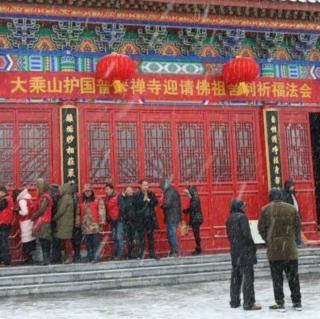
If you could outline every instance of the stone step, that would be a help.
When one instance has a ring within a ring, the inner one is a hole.
[[[80,264],[37,266],[5,267],[0,269],[0,296],[26,295],[30,294],[60,292],[79,291],[94,289],[110,289],[157,285],[165,285],[230,279],[231,265],[229,253],[212,255],[191,256],[180,258],[162,258],[158,261],[151,259],[103,262],[96,264]],[[299,270],[301,274],[312,273],[320,273],[320,249],[306,248],[299,250]],[[265,250],[258,250],[258,263],[255,267],[255,273],[256,277],[270,276],[269,264],[267,259]]]
[[[113,289],[128,288],[165,285],[172,285],[203,282],[217,281],[230,280],[230,271],[219,271],[215,272],[208,272],[184,274],[172,275],[142,276],[121,279],[117,278],[112,278],[100,280],[79,281],[58,283],[50,283],[20,286],[5,286],[0,288],[0,297],[11,296],[17,296],[35,294],[45,294],[80,291],[85,291],[103,289]],[[307,274],[319,273],[319,269],[318,265],[309,265],[301,268],[300,273],[302,277]],[[255,277],[257,278],[270,277],[270,271],[266,268],[255,272]]]
[[[225,270],[231,271],[231,265],[230,261],[216,262],[210,262],[212,261],[195,265],[193,264],[183,264],[167,265],[155,264],[151,266],[144,265],[140,265],[140,267],[130,267],[130,264],[123,262],[126,267],[120,268],[115,267],[111,269],[110,264],[106,262],[99,264],[99,268],[95,267],[97,265],[83,265],[87,268],[84,267],[76,269],[70,265],[66,271],[44,273],[22,274],[14,274],[10,273],[5,276],[2,274],[0,282],[0,288],[4,286],[8,286],[37,284],[65,282],[84,281],[114,278],[124,279],[138,276],[142,277],[169,274],[167,275],[178,274],[200,273],[209,272],[217,272]],[[308,256],[300,258],[299,263],[300,267],[318,265],[320,264],[320,256]],[[259,261],[259,263],[254,267],[258,270],[269,267],[269,262],[265,259]]]
[[[111,261],[99,263],[94,265],[81,263],[77,264],[40,266],[42,265],[25,266],[3,267],[0,272],[0,278],[3,276],[14,275],[33,274],[59,272],[63,272],[86,271],[92,269],[100,270],[103,269],[113,269],[136,268],[157,266],[165,266],[187,264],[193,264],[194,265],[207,263],[220,262],[230,263],[230,254],[216,254],[212,255],[189,256],[178,258],[162,258],[158,261],[150,259],[119,261]],[[320,257],[320,249],[308,248],[299,249],[299,257],[300,261],[305,257]],[[265,249],[257,251],[257,256],[259,263],[267,258]]]

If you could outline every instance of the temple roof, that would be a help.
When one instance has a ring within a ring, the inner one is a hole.
[[[258,5],[262,7],[269,7],[273,9],[275,2],[278,6],[280,2],[283,5],[287,5],[291,4],[298,8],[297,5],[302,5],[302,9],[308,9],[312,8],[312,5],[320,5],[320,0],[263,0],[265,1],[257,0],[227,0],[223,1],[219,0],[117,0],[119,8],[120,7],[125,4],[129,4],[133,8],[146,4],[153,3],[162,3],[175,5],[182,4],[205,5],[235,6],[254,7]],[[23,3],[45,5],[57,5],[72,6],[95,7],[103,7],[107,6],[109,2],[114,2],[107,0],[26,0],[6,0],[2,2],[19,3]],[[279,9],[286,8],[281,6]]]
[[[320,0],[273,0],[276,2],[293,2],[308,3],[320,3]]]
[[[56,6],[62,8],[73,8],[112,9],[121,11],[124,10],[133,12],[155,12],[160,14],[165,13],[166,15],[173,14],[187,14],[210,16],[223,16],[264,19],[289,20],[299,21],[320,22],[320,0],[223,0],[129,0],[5,0],[0,6],[4,13],[6,4],[9,5],[33,6],[34,10],[41,7],[49,7]],[[14,13],[14,8],[10,12]]]

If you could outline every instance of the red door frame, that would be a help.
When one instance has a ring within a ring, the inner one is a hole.
[[[308,145],[306,157],[310,164],[310,179],[299,180],[295,180],[295,185],[297,193],[297,198],[299,203],[300,213],[302,217],[302,228],[306,237],[312,240],[319,239],[316,211],[315,189],[314,180],[314,175],[311,140],[310,123],[309,114],[312,112],[319,112],[318,108],[309,107],[307,108],[291,108],[279,109],[280,121],[279,120],[280,128],[280,134],[282,158],[282,176],[283,182],[289,178],[291,178],[288,167],[288,160],[286,142],[286,134],[285,129],[287,124],[296,123],[305,124],[307,127],[307,143]]]

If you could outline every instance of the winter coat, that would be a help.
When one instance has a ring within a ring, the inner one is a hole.
[[[251,231],[249,225],[248,219],[244,212],[240,209],[234,206],[226,223],[226,227],[228,238],[230,242],[231,248],[231,257],[233,266],[252,265],[257,263],[256,252],[256,247],[252,238]]]
[[[165,218],[165,220],[164,220],[166,224],[178,224],[181,220],[181,201],[180,196],[177,190],[171,186],[164,191],[163,207]]]
[[[139,191],[134,195],[134,199],[136,212],[136,226],[138,231],[147,230],[152,231],[159,228],[155,208],[159,204],[156,195],[151,191],[147,191],[147,195],[150,201],[145,201],[143,192]]]
[[[128,224],[135,225],[137,221],[135,204],[134,197],[135,196],[121,196],[120,201],[120,209],[121,215],[125,223]]]
[[[20,222],[21,240],[22,243],[26,243],[35,240],[35,237],[32,236],[32,232],[34,223],[31,219],[33,212],[33,205],[31,201],[31,195],[26,188],[17,196],[17,200],[19,207]]]
[[[49,193],[49,184],[41,179],[38,180],[36,185],[38,189],[39,195],[35,205],[37,208],[32,217],[32,219],[34,222],[33,232],[33,236],[41,239],[45,239],[52,240],[51,231],[52,209],[53,204],[52,199]]]
[[[61,196],[57,207],[57,211],[53,218],[56,223],[54,237],[60,239],[70,239],[73,237],[74,219],[74,204],[72,194],[72,187],[70,183],[65,183],[61,188]]]
[[[12,198],[10,196],[6,196],[0,200],[0,225],[11,225],[13,221],[13,210],[14,206]]]
[[[111,221],[116,221],[121,220],[121,217],[119,204],[120,199],[117,193],[115,192],[113,192],[111,196],[107,196],[106,200],[105,201],[106,212],[108,217]]]
[[[290,190],[291,186],[294,185],[292,181],[290,180],[285,182],[283,191],[282,193],[283,197],[283,201],[292,205],[294,205],[294,202],[292,196],[292,192]]]
[[[295,192],[290,191],[290,187],[294,184],[293,183],[292,181],[286,181],[284,187],[284,189],[282,195],[283,196],[282,200],[285,202],[294,206],[295,205],[293,197],[294,196],[296,200],[297,201],[296,195]],[[301,220],[301,215],[299,207],[298,207],[298,212]],[[299,206],[298,203],[298,201],[297,204]]]
[[[187,213],[190,215],[190,222],[189,220],[190,225],[199,225],[203,223],[203,218],[200,199],[197,190],[193,187],[189,187],[188,191],[191,197],[190,200],[189,208],[188,208],[182,212]]]
[[[87,201],[81,200],[80,205],[80,219],[82,232],[84,235],[95,234],[99,233],[99,225],[101,225],[105,224],[105,221],[104,216],[101,209],[100,208],[101,206],[99,200],[95,199],[91,201]]]
[[[279,201],[274,201],[262,208],[262,209],[258,224],[258,229],[261,236],[266,241],[268,259],[272,261],[283,260],[298,260],[298,254],[295,239],[295,235],[300,229],[300,221],[297,210],[292,205]]]

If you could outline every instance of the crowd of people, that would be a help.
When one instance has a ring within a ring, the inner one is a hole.
[[[270,306],[271,310],[285,311],[285,301],[283,289],[283,274],[285,273],[291,293],[291,298],[294,310],[302,311],[300,287],[298,268],[298,257],[297,246],[303,244],[300,234],[301,223],[299,213],[299,206],[295,194],[294,182],[290,180],[285,183],[283,192],[277,188],[272,188],[269,193],[269,197],[270,203],[262,208],[258,222],[258,230],[261,236],[266,243],[267,251],[273,285],[275,304]],[[240,295],[242,286],[243,298],[243,306],[244,310],[260,310],[261,306],[257,305],[255,300],[254,281],[254,266],[257,262],[256,250],[256,246],[253,240],[246,212],[246,203],[240,199],[237,198],[232,201],[231,206],[230,215],[226,223],[227,232],[231,247],[232,271],[230,289],[230,307],[236,308],[241,306],[241,300]]]
[[[111,183],[105,184],[105,196],[97,198],[93,188],[88,184],[84,185],[82,192],[78,193],[76,185],[71,182],[61,185],[50,185],[43,179],[37,179],[36,184],[36,199],[33,199],[27,188],[13,190],[11,197],[4,186],[0,186],[0,260],[5,265],[11,265],[9,238],[14,215],[18,214],[23,250],[26,257],[25,263],[31,264],[35,262],[36,240],[40,243],[44,265],[51,263],[69,263],[82,261],[81,246],[84,242],[87,249],[86,261],[94,263],[99,262],[102,248],[101,237],[107,223],[110,224],[114,245],[113,259],[118,260],[124,258],[132,259],[145,257],[146,241],[148,246],[150,258],[159,259],[155,249],[154,234],[159,227],[155,207],[160,206],[163,210],[170,250],[168,256],[179,256],[178,226],[182,219],[182,213],[189,214],[189,223],[192,227],[196,246],[194,254],[202,254],[201,243],[200,226],[203,222],[200,198],[195,186],[189,186],[184,190],[189,199],[188,208],[182,210],[180,194],[171,184],[170,179],[160,183],[162,194],[161,198],[157,198],[156,194],[149,189],[149,182],[145,180],[140,181],[138,190],[134,191],[133,187],[128,185],[122,193],[117,193]],[[270,203],[262,208],[258,223],[258,230],[266,244],[276,303],[270,309],[284,310],[283,273],[285,273],[288,280],[293,305],[296,310],[302,310],[299,279],[297,246],[303,244],[300,234],[301,223],[297,198],[293,181],[289,180],[285,183],[283,192],[277,188],[272,188],[269,194]],[[262,307],[256,304],[254,286],[254,266],[257,262],[256,247],[252,237],[248,219],[246,215],[246,204],[242,199],[236,198],[231,201],[230,215],[226,222],[226,229],[231,248],[232,269],[230,291],[230,306],[235,309],[241,305],[240,293],[242,286],[243,298],[243,309],[248,310],[258,310]],[[124,249],[124,239],[127,245]]]
[[[149,258],[159,259],[155,249],[154,234],[159,227],[156,211],[157,206],[162,207],[167,231],[168,242],[170,249],[168,256],[179,256],[179,243],[177,234],[178,226],[182,219],[182,213],[188,214],[190,223],[193,229],[196,245],[194,254],[201,254],[201,247],[200,226],[203,222],[200,199],[195,186],[188,186],[185,191],[190,200],[188,208],[182,210],[180,194],[171,184],[170,180],[163,181],[160,185],[163,194],[161,198],[157,198],[156,194],[149,189],[149,182],[145,180],[140,181],[138,190],[134,191],[133,187],[129,186],[121,193],[117,193],[111,183],[105,184],[105,196],[97,198],[93,188],[88,184],[84,185],[82,191],[78,193],[76,184],[69,182],[62,185],[50,185],[43,179],[38,179],[35,184],[36,188],[36,195],[34,199],[27,188],[14,190],[10,196],[5,186],[0,186],[0,261],[5,265],[11,265],[11,259],[9,245],[9,237],[15,214],[19,215],[19,221],[23,251],[26,257],[25,263],[32,264],[37,260],[36,255],[37,239],[41,247],[43,264],[56,263],[67,263],[85,261],[94,263],[99,262],[103,248],[101,243],[106,224],[110,224],[114,246],[114,250],[112,258],[116,260],[125,258],[132,259],[145,257],[145,247],[148,242]],[[87,256],[81,256],[81,247],[84,242],[87,249]],[[126,250],[123,242],[126,242]]]

